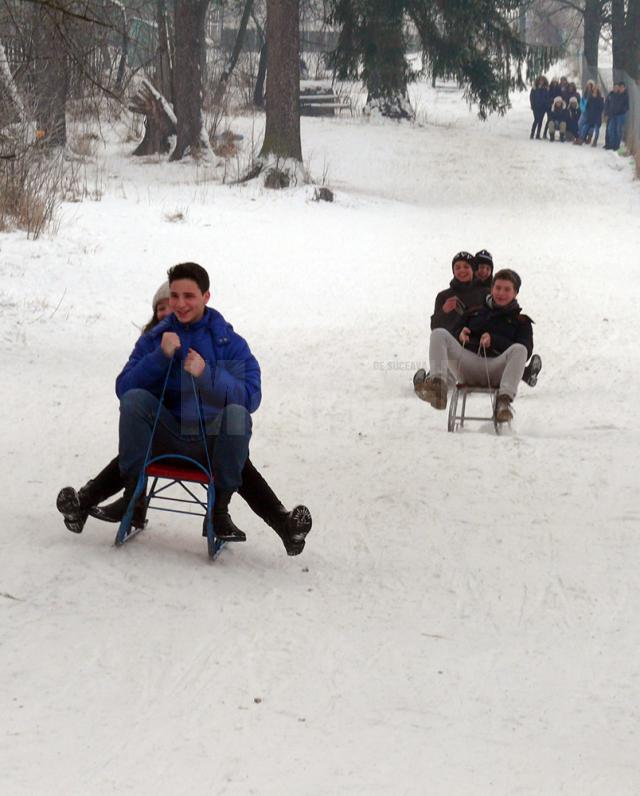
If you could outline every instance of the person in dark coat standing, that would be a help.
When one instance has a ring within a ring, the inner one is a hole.
[[[605,149],[616,150],[620,148],[627,113],[629,110],[629,99],[624,82],[619,82],[614,85],[612,90],[608,96],[605,105],[605,113],[607,117],[607,123],[605,141]]]
[[[588,145],[590,142],[593,147],[597,146],[598,139],[604,110],[604,100],[600,88],[596,85],[593,89],[591,95],[587,98],[586,107],[584,114],[586,118],[584,127],[585,131],[585,141]]]
[[[530,138],[533,139],[535,134],[535,139],[540,139],[542,124],[549,105],[549,93],[547,80],[544,76],[540,76],[536,80],[533,88],[530,93],[530,105],[533,113],[534,119],[531,129]]]
[[[440,328],[432,331],[429,350],[430,372],[422,387],[420,397],[439,410],[445,409],[447,402],[447,371],[452,371],[457,380],[472,385],[497,387],[496,420],[500,423],[509,422],[513,419],[512,404],[528,358],[533,350],[532,320],[521,311],[517,298],[521,284],[519,275],[511,269],[502,269],[495,274],[490,295],[482,307],[461,317],[458,329],[453,332]]]

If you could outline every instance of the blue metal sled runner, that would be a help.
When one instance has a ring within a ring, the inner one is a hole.
[[[191,457],[177,454],[162,454],[152,458],[151,453],[155,434],[173,361],[172,358],[168,368],[143,466],[135,490],[120,524],[114,542],[119,547],[143,530],[144,522],[140,528],[132,528],[133,515],[137,502],[145,494],[148,478],[153,479],[151,488],[144,498],[145,504],[145,511],[150,508],[161,511],[204,517],[205,522],[209,559],[215,559],[225,542],[216,538],[213,526],[212,518],[215,501],[215,488],[212,467],[206,437],[204,419],[194,380],[191,375],[191,381],[199,413],[200,433],[206,458],[206,466]],[[151,502],[166,501],[172,504],[187,504],[197,506],[201,511],[186,511],[182,509],[152,505]],[[191,499],[171,497],[161,493],[178,484]],[[204,493],[195,494],[198,486],[204,488]],[[158,480],[167,482],[158,488]],[[195,485],[193,491],[188,485]]]

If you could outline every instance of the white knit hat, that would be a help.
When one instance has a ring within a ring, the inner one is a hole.
[[[170,299],[170,286],[168,281],[165,281],[158,289],[154,295],[152,302],[152,308],[155,313],[158,304],[161,300]]]

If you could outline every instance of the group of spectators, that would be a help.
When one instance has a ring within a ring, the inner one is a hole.
[[[543,75],[536,79],[530,94],[530,103],[534,118],[529,138],[546,138],[548,133],[550,142],[555,141],[557,133],[561,142],[570,141],[578,145],[585,143],[596,147],[604,117],[606,121],[605,149],[617,150],[621,144],[625,121],[629,108],[629,99],[624,82],[616,83],[605,99],[598,85],[590,80],[586,83],[582,96],[573,82],[569,82],[565,76],[549,81]]]
[[[465,251],[458,252],[452,259],[452,277],[449,287],[437,294],[430,324],[429,372],[422,368],[414,374],[413,382],[416,395],[437,409],[446,409],[448,386],[451,379],[471,385],[497,388],[498,392],[495,407],[495,420],[499,423],[509,423],[513,416],[512,404],[521,379],[531,387],[535,386],[542,364],[540,356],[533,353],[532,320],[523,313],[517,301],[522,279],[511,269],[501,269],[494,274],[493,258],[485,248],[473,255]]]

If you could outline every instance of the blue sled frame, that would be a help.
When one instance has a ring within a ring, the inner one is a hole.
[[[115,546],[121,546],[140,532],[144,528],[133,528],[132,524],[134,509],[138,500],[144,494],[149,476],[153,478],[152,487],[145,499],[145,511],[150,508],[157,510],[206,517],[208,555],[211,560],[215,559],[225,542],[215,537],[212,518],[215,501],[215,488],[212,468],[206,439],[204,419],[193,376],[191,380],[199,411],[200,431],[207,462],[206,467],[193,458],[178,454],[163,454],[151,458],[152,446],[169,377],[174,360],[172,358],[168,367],[143,467],[140,473],[133,496],[121,521],[114,542]],[[187,511],[176,508],[166,508],[150,505],[152,499],[194,505],[202,509],[203,513]],[[172,486],[178,484],[190,496],[190,500],[169,497],[161,494]],[[206,490],[206,501],[199,497],[185,484],[189,483],[199,484]],[[167,460],[184,462],[182,467],[153,467],[157,464]],[[159,478],[169,482],[157,488]]]

